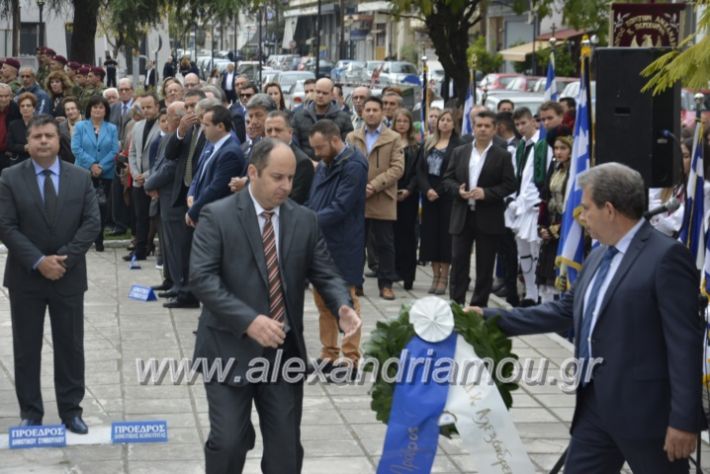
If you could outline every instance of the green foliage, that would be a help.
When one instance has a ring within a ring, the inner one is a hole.
[[[409,321],[409,307],[403,305],[398,318],[384,322],[380,321],[364,346],[365,358],[378,359],[380,372],[376,373],[371,393],[371,408],[376,414],[377,420],[387,424],[391,410],[394,386],[383,379],[381,369],[387,360],[398,357],[415,334],[414,328]],[[497,377],[497,368],[500,361],[507,358],[518,358],[512,351],[512,341],[504,335],[497,325],[495,317],[487,320],[476,314],[465,313],[459,305],[452,302],[451,306],[454,316],[454,327],[456,332],[462,336],[465,341],[472,345],[477,356],[482,359],[490,358],[494,363],[490,373],[507,408],[511,408],[513,401],[511,392],[519,388],[516,383],[501,383]],[[513,364],[504,364],[501,371],[503,378],[510,378],[513,370]],[[447,437],[456,432],[455,426],[441,426],[440,433]],[[398,367],[389,363],[387,375],[388,380],[395,379]],[[363,369],[370,372],[374,370],[373,365],[366,365]]]
[[[565,77],[572,77],[577,75],[577,63],[570,53],[569,49],[563,44],[555,47],[555,70],[556,76]],[[538,73],[543,75],[545,74],[551,51],[551,48],[544,48],[546,49],[537,50],[535,54],[536,56]],[[513,65],[515,71],[519,73],[525,73],[531,71],[532,67],[532,54],[529,54],[524,62],[514,62]]]
[[[486,41],[483,36],[479,36],[474,43],[469,46],[467,50],[468,66],[475,70],[481,71],[485,74],[496,72],[498,72],[504,61],[503,57],[498,53],[492,53],[487,50],[486,45]]]
[[[653,90],[654,96],[673,86],[677,81],[681,81],[684,86],[696,89],[707,88],[710,77],[710,35],[707,34],[710,29],[710,0],[697,0],[696,7],[703,5],[706,7],[698,22],[697,30],[681,42],[677,48],[665,54],[649,65],[641,74],[645,77],[650,77],[649,81],[641,91]],[[703,30],[706,34],[699,42],[690,46],[697,34]]]
[[[401,47],[400,50],[401,59],[404,61],[407,61],[414,64],[418,64],[418,53],[416,45],[408,43]]]

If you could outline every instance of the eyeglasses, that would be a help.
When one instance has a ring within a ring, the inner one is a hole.
[[[128,92],[132,90],[131,88],[119,88],[118,91],[121,92]]]
[[[255,94],[251,93],[241,93],[239,94],[240,98],[250,98]]]
[[[31,78],[34,76],[30,75],[20,75],[21,78]]]

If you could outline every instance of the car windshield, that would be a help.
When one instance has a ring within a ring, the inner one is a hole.
[[[504,86],[506,86],[511,82],[517,78],[514,76],[510,76],[508,77],[500,77],[499,79],[500,83]]]

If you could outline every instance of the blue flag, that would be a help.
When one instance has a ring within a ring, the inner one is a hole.
[[[472,122],[470,117],[470,113],[474,105],[473,96],[469,87],[467,91],[463,114],[463,120],[461,134],[462,135],[472,134],[473,130]]]
[[[584,235],[583,228],[578,219],[581,212],[582,190],[577,183],[577,177],[590,168],[590,156],[589,152],[590,134],[590,128],[588,110],[589,106],[587,94],[588,78],[589,71],[586,62],[582,61],[580,86],[577,104],[573,146],[565,199],[564,210],[556,260],[556,264],[559,268],[557,286],[565,290],[569,290],[576,279],[578,273],[581,269],[584,256]]]
[[[679,240],[690,250],[698,270],[703,270],[705,266],[705,249],[706,251],[704,216],[704,192],[703,188],[704,180],[703,158],[702,123],[697,123],[693,143],[692,159],[686,188],[685,209],[682,226],[679,233]]]

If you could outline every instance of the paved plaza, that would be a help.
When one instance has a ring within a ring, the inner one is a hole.
[[[206,399],[201,380],[192,385],[140,385],[136,372],[136,358],[188,358],[192,355],[198,310],[167,310],[158,302],[136,302],[126,298],[133,283],[149,285],[161,282],[154,258],[149,258],[140,270],[130,270],[120,257],[126,253],[122,248],[107,248],[104,253],[88,252],[89,287],[85,311],[86,395],[83,405],[91,436],[106,430],[114,420],[168,420],[169,442],[165,444],[100,445],[18,450],[8,450],[6,438],[0,435],[0,473],[131,473],[158,473],[183,474],[204,472],[202,447],[209,431]],[[369,406],[368,385],[337,386],[314,383],[305,387],[302,434],[305,456],[303,472],[307,474],[333,473],[344,474],[374,473],[380,456],[386,427],[377,421]],[[548,472],[566,447],[575,397],[562,393],[558,386],[540,386],[523,386],[514,394],[513,419],[534,464],[539,472]],[[10,315],[7,290],[3,287],[0,291],[0,433],[4,434],[20,420],[14,388]],[[362,306],[364,325],[363,342],[378,321],[397,315],[401,304],[426,295],[430,282],[429,267],[419,267],[413,291],[405,291],[396,284],[397,301],[379,299],[375,279],[367,279]],[[555,334],[514,338],[514,350],[521,358],[550,359],[556,372],[561,361],[571,356],[571,345]],[[459,439],[448,440],[442,437],[432,473],[476,472],[473,460],[466,452]],[[45,404],[44,424],[58,423],[53,387],[51,338],[47,321],[43,354],[42,385]],[[319,355],[318,316],[311,296],[307,294],[305,313],[306,340],[311,358]],[[244,473],[260,473],[261,444],[257,435],[257,445],[250,455]],[[710,467],[710,450],[704,447],[703,467]],[[6,254],[0,252],[0,266],[4,268]],[[502,303],[494,297],[492,304]]]

